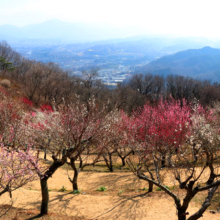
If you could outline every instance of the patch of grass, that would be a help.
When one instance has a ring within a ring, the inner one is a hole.
[[[58,191],[63,192],[67,191],[68,190],[64,187],[66,186],[64,186]]]
[[[107,191],[107,188],[105,186],[101,186],[96,190],[99,191]]]
[[[52,189],[48,189],[48,191],[54,191]]]
[[[75,190],[71,193],[77,195],[81,193],[81,190]]]
[[[146,188],[141,189],[144,191],[148,191],[148,188],[144,187]]]
[[[175,184],[174,186],[170,187],[170,190],[175,190],[176,188]]]
[[[119,190],[118,195],[121,195],[123,192],[123,190]]]

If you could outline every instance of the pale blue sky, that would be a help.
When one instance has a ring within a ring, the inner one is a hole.
[[[34,23],[40,23],[53,18],[57,18],[66,21],[73,22],[96,23],[102,22],[117,25],[123,25],[127,26],[132,25],[138,26],[146,30],[154,33],[199,36],[220,38],[220,30],[219,26],[220,16],[219,10],[220,6],[220,0],[157,0],[0,0],[0,25],[6,24],[10,24],[18,26],[23,26]]]

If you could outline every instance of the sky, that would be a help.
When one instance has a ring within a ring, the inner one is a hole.
[[[165,34],[185,36],[194,36],[212,38],[220,38],[220,30],[219,26],[220,16],[219,10],[220,6],[220,0],[58,0],[0,0],[0,25],[11,24],[9,25],[23,26],[36,23],[40,23],[55,18],[68,22],[85,23],[93,23],[91,24],[104,23],[119,26],[134,26],[141,28],[147,32],[158,34]]]

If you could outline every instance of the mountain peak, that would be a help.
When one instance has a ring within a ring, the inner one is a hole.
[[[206,46],[201,49],[207,51],[213,50],[215,49],[209,46]]]

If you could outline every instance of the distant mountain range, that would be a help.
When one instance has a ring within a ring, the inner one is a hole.
[[[206,45],[213,46],[213,41],[203,38],[199,38],[193,37],[189,38],[174,38],[167,36],[152,35],[145,30],[134,26],[130,27],[119,27],[106,24],[98,24],[72,23],[63,21],[57,19],[53,19],[37,24],[28,25],[24,27],[19,27],[11,25],[0,25],[0,40],[34,40],[38,39],[48,42],[48,39],[56,40],[59,39],[64,39],[68,42],[76,43],[81,42],[85,43],[86,42],[103,41],[110,40],[104,43],[126,42],[137,41],[147,39],[150,48],[151,47],[164,48],[165,52],[166,51],[174,52],[178,47],[178,51],[190,48],[196,48],[201,47]]]
[[[215,42],[204,38],[180,38],[176,39],[170,38],[154,37],[154,38],[137,36],[137,37],[124,38],[122,42],[119,39],[114,42],[109,41],[109,42],[98,43],[84,51],[84,54],[91,55],[103,55],[109,53],[109,52],[119,54],[132,54],[134,53],[147,56],[149,60],[153,60],[157,57],[160,57],[166,55],[175,53],[179,51],[191,48],[196,49],[203,47],[207,45],[215,45]]]
[[[65,59],[74,60],[93,59],[97,62],[107,63],[109,61],[115,60],[124,65],[131,66],[139,64],[143,65],[149,62],[148,64],[137,69],[138,72],[165,75],[174,74],[188,76],[203,79],[210,79],[220,82],[220,49],[213,48],[220,48],[220,41],[213,41],[208,39],[195,37],[176,38],[172,37],[145,35],[140,35],[141,30],[137,28],[118,28],[104,24],[98,26],[80,23],[72,23],[61,21],[57,19],[53,19],[40,24],[34,24],[23,27],[18,27],[10,25],[0,25],[0,40],[5,40],[17,51],[27,58],[34,59],[45,62],[51,61],[63,64]]]
[[[168,55],[160,58],[142,67],[137,70],[138,72],[147,73],[157,74],[165,76],[172,74],[175,75],[181,75],[201,79],[207,79],[220,82],[220,49],[212,48],[208,46],[201,49],[191,49],[184,51],[179,52],[172,55]]]
[[[18,27],[11,25],[0,25],[0,38],[15,39],[68,39],[74,42],[93,41],[105,40],[109,39],[118,38],[122,38],[134,35],[133,33],[140,34],[141,30],[137,28],[132,29],[128,28],[121,28],[112,26],[105,24],[94,25],[90,24],[80,23],[74,23],[66,22],[56,19],[52,19],[45,22],[38,24],[34,24],[23,27]]]

